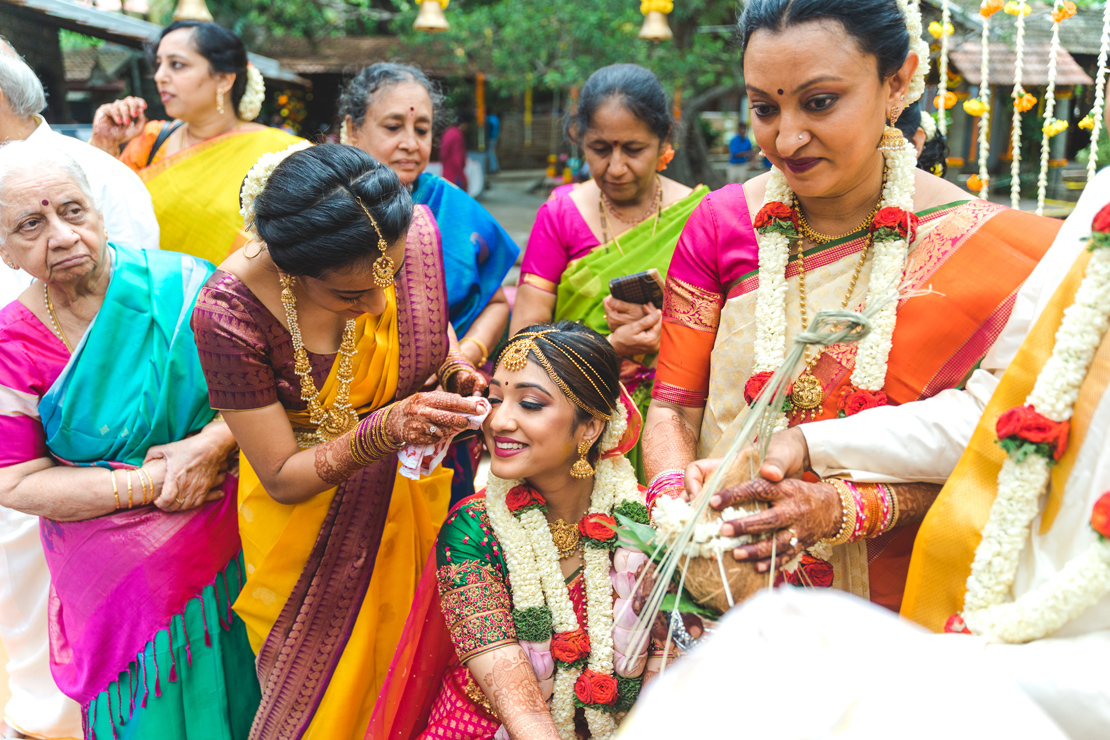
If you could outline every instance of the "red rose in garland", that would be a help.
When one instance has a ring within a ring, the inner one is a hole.
[[[575,684],[575,695],[582,704],[609,705],[616,701],[618,692],[616,679],[609,675],[598,673],[590,669],[585,669],[578,677]]]
[[[944,632],[950,634],[973,634],[968,628],[961,614],[956,613],[947,620],[944,628]]]
[[[1092,235],[1089,249],[1092,251],[1097,248],[1110,248],[1110,204],[1102,208],[1095,217],[1092,224]]]
[[[832,586],[834,575],[833,566],[829,562],[813,556],[808,553],[804,553],[796,569],[792,572],[781,571],[783,580],[793,586],[823,588],[828,588]]]
[[[580,628],[572,632],[557,633],[553,635],[551,643],[551,651],[553,657],[563,663],[571,664],[587,656],[591,650],[589,638],[585,628]]]
[[[996,424],[996,436],[1002,443],[1011,442],[1003,445],[1009,454],[1013,448],[1013,454],[1024,455],[1016,450],[1015,439],[1035,445],[1046,445],[1045,451],[1054,461],[1058,461],[1063,455],[1067,448],[1070,426],[1069,422],[1055,422],[1039,413],[1031,406],[1019,406],[1009,410],[1000,416]]]
[[[912,243],[919,223],[919,217],[915,214],[896,207],[891,206],[880,209],[876,214],[871,224],[870,233],[875,234],[881,230],[885,230],[895,232],[901,237]]]
[[[1093,529],[1103,538],[1110,538],[1110,492],[1106,492],[1100,497],[1093,508],[1090,523]]]
[[[744,398],[749,405],[755,401],[760,395],[768,382],[773,377],[773,372],[769,371],[763,371],[752,375],[747,381],[744,388]]]
[[[601,542],[607,542],[616,538],[616,531],[617,523],[614,517],[599,513],[585,515],[579,522],[578,528],[581,535],[587,538]]]
[[[789,225],[790,230],[796,228],[796,215],[793,209],[784,203],[777,201],[772,201],[765,204],[758,213],[753,223],[755,229],[761,230],[778,225],[783,226]]]
[[[883,391],[872,391],[861,389],[853,389],[843,394],[838,409],[846,416],[851,416],[867,409],[888,405],[888,397]]]
[[[546,501],[542,495],[537,491],[527,486],[515,486],[506,494],[506,506],[513,514],[518,515],[522,514],[526,511],[536,508],[546,508]]]

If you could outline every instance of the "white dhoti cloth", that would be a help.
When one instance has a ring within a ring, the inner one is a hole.
[[[32,737],[47,738],[82,738],[80,706],[59,691],[50,673],[47,611],[50,577],[40,539],[38,518],[0,506],[0,636],[9,657],[7,669],[12,696],[4,709],[4,720],[10,727]]]

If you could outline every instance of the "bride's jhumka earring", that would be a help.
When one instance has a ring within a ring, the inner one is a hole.
[[[592,477],[595,473],[595,469],[590,464],[586,457],[588,452],[592,446],[593,442],[587,439],[584,439],[578,444],[577,451],[581,458],[573,464],[570,472],[571,476],[578,479],[584,479]]]
[[[906,141],[902,132],[895,125],[902,111],[901,106],[895,106],[891,114],[889,126],[885,127],[878,149],[885,152],[898,151],[905,145]]]

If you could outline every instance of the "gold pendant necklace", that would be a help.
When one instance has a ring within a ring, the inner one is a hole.
[[[560,519],[555,522],[549,522],[548,526],[552,536],[552,540],[558,552],[560,560],[568,558],[577,551],[580,539],[580,534],[576,523],[568,523]]]
[[[295,373],[300,377],[301,397],[307,404],[311,423],[317,426],[315,434],[320,443],[338,438],[356,426],[359,420],[358,414],[351,405],[349,395],[353,372],[353,358],[356,352],[355,339],[356,321],[346,320],[337,359],[338,363],[336,392],[335,401],[330,408],[324,408],[319,400],[319,392],[313,380],[310,362],[300,332],[296,307],[296,299],[293,289],[295,278],[291,276],[281,276],[281,283],[283,288],[281,296],[294,351]]]

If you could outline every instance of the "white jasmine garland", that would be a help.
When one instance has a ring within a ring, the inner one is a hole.
[[[937,130],[937,122],[933,115],[927,112],[922,112],[921,117],[921,123],[920,125],[925,135],[926,142],[932,139],[936,136]]]
[[[1018,0],[1019,5],[1016,17],[1015,60],[1015,81],[1011,97],[1013,102],[1011,141],[1012,156],[1011,169],[1011,207],[1019,210],[1020,202],[1020,166],[1021,158],[1020,154],[1021,136],[1021,112],[1016,103],[1025,93],[1022,83],[1025,21],[1025,0]]]
[[[554,544],[546,517],[538,508],[527,511],[518,518],[506,506],[506,496],[513,487],[525,484],[523,480],[506,480],[490,475],[486,490],[487,510],[494,533],[503,550],[508,568],[514,609],[547,605],[556,633],[578,630],[579,625],[559,563],[558,551]],[[612,555],[608,549],[586,547],[583,554],[587,620],[586,628],[591,648],[587,661],[588,667],[595,672],[610,675],[614,674],[614,592],[610,574]],[[633,468],[624,455],[602,460],[597,465],[588,513],[611,515],[614,507],[627,500],[647,507],[644,494],[639,488]],[[582,670],[557,664],[551,706],[553,721],[562,740],[575,740],[575,683]],[[607,740],[615,732],[616,724],[611,712],[587,706],[585,713],[592,738]],[[627,419],[619,413],[605,426],[600,447],[603,451],[616,449],[627,428]]]
[[[258,117],[265,98],[265,85],[263,76],[253,64],[247,64],[247,82],[244,94],[240,100],[237,111],[239,119],[247,122],[252,121]]]
[[[906,19],[907,28],[910,44],[910,50],[916,53],[919,59],[919,65],[909,85],[906,104],[910,105],[921,98],[925,89],[925,79],[930,67],[930,56],[929,45],[923,38],[922,19],[918,3],[907,0],[898,0],[898,4]]]
[[[1036,211],[1037,216],[1043,215],[1047,189],[1047,178],[1049,166],[1049,155],[1051,134],[1049,130],[1049,125],[1056,120],[1054,116],[1055,106],[1055,91],[1057,71],[1057,55],[1060,47],[1059,36],[1060,21],[1054,20],[1050,48],[1047,85],[1045,96],[1045,106],[1044,115],[1045,124],[1043,132],[1038,180],[1038,195]],[[1059,9],[1063,4],[1063,0],[1054,0],[1054,10]]]
[[[1107,74],[1107,63],[1110,52],[1110,1],[1104,4],[1103,24],[1095,85],[1095,99],[1091,114],[1093,122],[1087,167],[1088,183],[1094,178],[1097,168],[1098,143],[1103,121],[1105,105],[1105,93]]]
[[[939,67],[938,71],[939,77],[938,96],[942,103],[945,101],[948,87],[949,39],[949,33],[951,14],[949,0],[942,0],[941,6],[942,10]],[[940,135],[947,135],[947,116],[943,105],[940,107],[938,121]]]
[[[967,584],[962,615],[967,627],[975,633],[1008,642],[1024,642],[1051,634],[1110,592],[1110,543],[1101,539],[1041,586],[1012,602],[1005,602],[1014,582],[1020,557],[1050,477],[1048,461],[1039,454],[1029,454],[1020,462],[1005,460],[998,476],[998,492],[975,554]],[[1094,251],[1072,305],[1066,311],[1055,336],[1053,351],[1040,373],[1025,403],[1052,421],[1061,422],[1071,419],[1079,391],[1095,354],[1110,324],[1110,248],[1099,248]]]
[[[240,212],[243,218],[245,230],[255,238],[257,238],[254,221],[254,203],[265,187],[266,183],[276,167],[286,158],[292,154],[312,146],[311,142],[303,140],[289,146],[281,151],[264,153],[249,171],[241,189],[240,198],[241,205]]]
[[[986,199],[989,193],[989,174],[988,167],[989,161],[990,141],[991,92],[989,82],[989,52],[990,30],[990,16],[982,16],[981,48],[981,62],[979,92],[979,100],[985,104],[985,110],[980,118],[978,137],[979,152],[978,156],[979,174],[981,186],[978,196],[982,199]],[[984,6],[987,0],[983,0]]]

